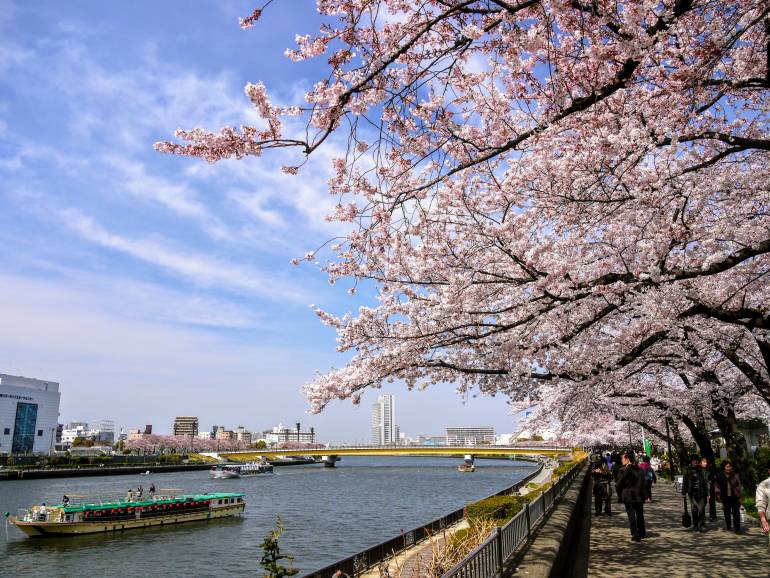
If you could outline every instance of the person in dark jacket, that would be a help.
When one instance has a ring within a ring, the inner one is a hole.
[[[705,532],[706,510],[706,503],[709,491],[708,473],[701,467],[699,455],[692,455],[690,459],[691,465],[686,470],[683,477],[682,494],[689,496],[692,513],[692,527],[693,531]]]
[[[601,515],[603,508],[606,515],[611,515],[611,506],[612,486],[613,476],[607,464],[600,458],[591,464],[591,474],[593,482],[594,505],[595,515]]]
[[[701,458],[701,466],[707,473],[709,484],[708,509],[709,509],[709,520],[714,523],[717,519],[716,506],[716,480],[717,472],[713,461],[705,457]]]
[[[727,531],[733,530],[737,533],[741,533],[740,518],[740,499],[742,487],[740,477],[734,470],[733,464],[729,461],[725,461],[722,465],[722,471],[715,477],[716,495],[716,499],[722,503]]]
[[[617,452],[613,452],[611,456],[612,465],[611,468],[611,472],[613,476],[615,483],[617,483],[618,475],[621,467],[622,467],[620,454]]]
[[[635,464],[633,454],[624,451],[621,455],[622,466],[618,474],[616,487],[619,501],[624,504],[628,517],[632,540],[638,542],[646,536],[646,529],[643,510],[645,493],[645,481],[641,469]]]

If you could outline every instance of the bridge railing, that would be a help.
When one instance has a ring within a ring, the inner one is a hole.
[[[580,462],[574,466],[532,502],[528,504],[513,518],[503,526],[496,528],[493,534],[454,567],[444,574],[441,578],[493,578],[501,576],[505,565],[519,548],[529,540],[533,531],[569,488],[571,483],[585,462]]]
[[[485,450],[506,451],[514,453],[518,450],[534,450],[541,449],[545,451],[571,453],[573,448],[566,446],[556,446],[538,442],[527,442],[510,446],[492,445],[460,446],[447,445],[427,446],[405,445],[352,445],[320,446],[304,448],[280,448],[276,447],[254,448],[218,452],[222,454],[257,453],[274,453],[284,451],[288,453],[314,453],[325,452],[332,453],[336,450],[380,450],[384,451],[393,450],[419,451],[424,450],[455,450],[459,453],[464,452],[468,453],[481,452]]]
[[[399,536],[378,544],[358,553],[303,576],[302,578],[333,578],[338,570],[350,576],[357,576],[367,569],[374,567],[432,535],[436,534],[458,522],[464,518],[464,507],[404,533]],[[488,497],[512,494],[540,474],[545,465],[541,462],[536,470],[514,484]]]

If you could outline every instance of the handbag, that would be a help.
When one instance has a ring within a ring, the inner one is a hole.
[[[686,496],[684,496],[684,512],[682,515],[682,525],[684,528],[688,528],[692,526],[692,521],[691,516],[688,510],[687,501]]]

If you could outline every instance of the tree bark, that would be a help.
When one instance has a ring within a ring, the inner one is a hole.
[[[743,486],[751,491],[755,491],[755,485],[752,479],[748,474],[749,466],[749,453],[745,438],[738,426],[738,421],[735,415],[734,408],[730,405],[722,403],[718,400],[714,400],[713,414],[723,438],[725,439],[728,458],[733,463],[735,471],[739,474]]]

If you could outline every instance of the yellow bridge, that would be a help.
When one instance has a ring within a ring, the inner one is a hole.
[[[291,449],[278,449],[272,448],[243,450],[208,454],[214,457],[237,461],[247,461],[256,460],[260,458],[273,459],[280,457],[299,456],[311,456],[321,458],[328,465],[332,465],[338,456],[464,456],[472,459],[478,456],[555,456],[572,453],[572,448],[568,447],[543,445],[533,446],[524,445],[510,446],[479,445],[467,447],[453,446],[345,446]]]

